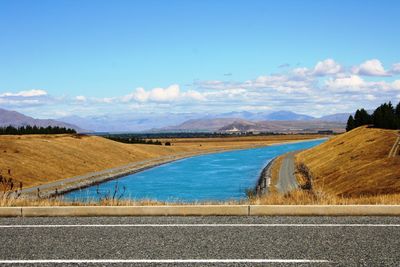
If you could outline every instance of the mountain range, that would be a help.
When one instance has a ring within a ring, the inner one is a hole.
[[[85,132],[87,131],[75,125],[55,120],[51,119],[36,119],[15,111],[11,111],[0,108],[0,127],[5,127],[9,126],[20,127],[29,125],[33,126],[35,125],[39,127],[55,126],[69,128],[74,129],[78,132]]]
[[[220,118],[216,119],[196,119],[187,121],[179,125],[167,127],[157,130],[160,131],[180,131],[185,132],[189,131],[193,132],[198,131],[235,132],[264,132],[287,133],[306,133],[315,132],[323,130],[331,130],[335,132],[343,132],[345,129],[345,124],[341,122],[331,122],[316,120],[294,120],[290,121],[278,120],[256,121],[252,121],[235,118]]]
[[[340,130],[344,129],[344,125],[350,113],[341,113],[333,114],[317,118],[311,116],[288,111],[264,112],[253,112],[245,111],[221,113],[169,113],[157,114],[153,113],[141,114],[135,113],[113,114],[101,116],[88,116],[86,117],[74,116],[63,117],[56,120],[50,119],[36,119],[14,111],[0,109],[0,126],[6,126],[11,125],[15,126],[34,125],[46,127],[47,126],[57,126],[61,127],[72,128],[80,132],[121,132],[160,131],[231,131],[235,129],[244,130],[251,129],[255,131],[303,131],[309,129],[333,129]]]
[[[322,121],[327,122],[332,122],[345,123],[351,113],[341,113],[325,116],[318,118],[289,111],[263,112],[257,112],[241,111],[239,112],[215,113],[170,113],[156,114],[152,113],[142,114],[129,113],[121,114],[115,114],[103,116],[90,116],[86,117],[72,116],[59,118],[58,120],[68,123],[77,125],[82,128],[86,129],[90,129],[97,132],[119,132],[154,131],[163,130],[161,131],[186,129],[194,131],[195,130],[213,131],[239,120],[252,121],[310,121],[318,124]],[[194,122],[198,126],[189,127]]]

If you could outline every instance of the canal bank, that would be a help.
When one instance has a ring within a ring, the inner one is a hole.
[[[255,153],[260,153],[259,149],[271,148],[265,153],[257,155],[257,164],[252,172],[240,182],[236,181],[236,187],[232,193],[236,195],[235,200],[245,197],[245,191],[249,188],[254,188],[258,178],[260,169],[265,165],[265,161],[277,155],[269,154],[269,150],[279,150],[280,146],[292,146],[296,147],[303,143],[322,142],[320,139],[280,143],[278,144],[247,147],[243,147],[234,149],[216,149],[192,153],[181,153],[176,155],[163,157],[134,163],[119,167],[98,172],[94,172],[31,188],[23,189],[22,192],[24,197],[33,198],[45,198],[57,195],[65,194],[69,200],[68,196],[75,195],[80,201],[91,194],[91,200],[96,200],[97,196],[92,192],[99,188],[104,191],[108,190],[103,187],[116,181],[121,181],[121,189],[124,185],[124,181],[133,174],[137,176],[162,168],[168,172],[168,169],[182,164],[178,161],[186,162],[187,160],[191,161],[193,157],[197,158],[201,158],[208,155],[214,155],[224,157],[224,161],[218,162],[213,162],[213,156],[204,160],[201,168],[197,168],[197,163],[189,169],[197,169],[197,173],[207,171],[210,177],[215,177],[214,169],[223,168],[226,173],[233,172],[237,176],[242,176],[243,171],[246,171],[246,165],[254,164],[249,159],[253,158]],[[150,185],[147,189],[140,188],[141,185],[136,184],[132,186],[127,185],[128,189],[137,191],[154,192],[154,196],[135,196],[131,198],[132,194],[128,193],[129,198],[137,200],[140,199],[151,199],[163,201],[178,202],[186,202],[187,196],[170,199],[158,199],[157,186],[163,181],[155,180],[155,177],[147,177],[144,182]],[[235,158],[235,153],[245,153],[242,160],[231,166],[228,163]],[[221,192],[217,192],[217,200],[215,194],[208,199],[201,200],[221,201],[218,197]],[[178,186],[174,185],[175,181],[172,181],[168,186],[168,190],[174,191]],[[186,186],[192,187],[194,183],[201,187],[197,182],[204,179],[200,177]],[[222,193],[231,181],[226,181],[227,185],[219,189]],[[162,172],[152,176],[162,177],[166,174]],[[196,196],[198,191],[190,193],[190,196]],[[262,185],[268,185],[267,179]],[[224,200],[230,200],[226,194]],[[186,180],[185,176],[179,179]],[[215,188],[208,188],[212,191]],[[215,181],[209,181],[210,184]],[[84,192],[90,192],[85,195]],[[111,191],[113,190],[114,186],[112,186]],[[240,165],[239,169],[236,168]]]
[[[92,201],[100,200],[115,192],[115,188],[121,189],[117,194],[123,200],[131,200],[135,201],[148,200],[172,203],[193,203],[206,202],[210,203],[220,202],[241,201],[247,199],[247,192],[254,189],[258,182],[260,173],[265,166],[272,159],[282,154],[296,150],[310,148],[323,142],[325,140],[314,140],[303,142],[296,142],[230,151],[225,151],[218,153],[210,153],[186,158],[165,164],[116,179],[103,182],[95,186],[91,186],[64,194],[64,199],[72,201],[84,201],[88,198]]]

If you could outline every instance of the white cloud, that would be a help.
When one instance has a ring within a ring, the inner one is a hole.
[[[183,97],[196,100],[201,101],[202,101],[206,100],[205,96],[199,92],[198,91],[190,90],[187,92],[183,93]]]
[[[114,97],[106,97],[98,99],[97,98],[97,102],[102,103],[108,104],[113,103],[116,98]]]
[[[10,106],[31,106],[42,105],[43,103],[37,99],[22,99],[18,100],[5,98],[0,98],[0,104]]]
[[[153,101],[158,102],[168,102],[176,100],[180,95],[180,89],[179,85],[175,84],[173,84],[166,88],[155,88],[150,91],[149,94],[148,98]]]
[[[209,80],[207,81],[195,82],[195,86],[199,86],[200,88],[215,89],[224,89],[226,85],[227,84],[222,81],[216,80]]]
[[[139,102],[171,102],[181,100],[204,100],[205,98],[200,92],[192,90],[185,92],[180,92],[180,85],[174,84],[164,88],[155,88],[151,90],[146,90],[143,88],[138,88],[132,93],[125,96],[121,98],[123,102],[129,102],[133,100]]]
[[[371,94],[367,94],[366,96],[365,94],[365,98],[370,101],[376,100],[376,97],[375,96]]]
[[[146,102],[148,98],[148,93],[144,90],[146,89],[139,87],[141,88],[136,88],[135,92],[134,92],[123,97],[122,96],[122,101],[124,102],[128,102],[134,100],[138,101],[139,102]]]
[[[396,63],[392,65],[391,73],[398,74],[400,74],[400,63]]]
[[[392,84],[392,88],[395,90],[400,90],[400,80],[395,80]]]
[[[285,69],[277,74],[267,74],[243,81],[222,80],[196,81],[188,85],[183,89],[178,84],[150,89],[139,87],[133,90],[128,95],[113,95],[109,97],[99,98],[81,95],[69,97],[68,96],[56,97],[48,95],[46,91],[37,89],[17,92],[0,92],[0,105],[7,107],[30,108],[40,110],[66,110],[65,107],[78,109],[85,114],[125,112],[134,109],[142,111],[159,112],[181,112],[212,111],[257,110],[277,110],[283,107],[299,112],[320,114],[322,112],[345,112],[363,105],[367,107],[381,101],[387,101],[400,95],[400,81],[393,78],[377,78],[365,77],[361,75],[387,76],[396,72],[400,73],[400,63],[393,64],[391,70],[385,70],[380,60],[369,60],[358,66],[351,71],[332,59],[326,59],[316,63],[313,67],[305,67],[299,66],[293,69]],[[45,106],[41,109],[36,108],[40,105]]]
[[[75,99],[80,102],[86,102],[87,100],[88,99],[84,96],[80,95],[81,96],[76,96]]]
[[[37,89],[33,89],[31,90],[22,91],[16,92],[10,92],[0,93],[0,104],[9,107],[35,106],[47,104],[54,100],[49,97],[48,98],[47,92],[43,90]]]
[[[364,62],[358,66],[352,68],[352,72],[355,74],[369,76],[390,76],[390,75],[384,68],[381,62],[377,59],[371,59],[373,60],[368,60]]]
[[[341,92],[339,91],[360,91],[365,85],[365,81],[360,77],[356,75],[352,75],[343,77],[335,78],[331,78],[325,81],[326,86],[327,86],[329,90]]]
[[[22,91],[15,93],[8,92],[0,94],[0,97],[33,97],[46,96],[47,94],[47,92],[43,90],[39,89],[31,89],[33,90]]]
[[[369,94],[373,92],[380,94],[384,93],[389,94],[394,91],[400,90],[400,80],[396,80],[392,82],[380,81],[366,81],[357,75],[348,75],[343,77],[331,78],[325,81],[325,85],[329,91],[343,93],[343,92],[362,93],[367,93]]]
[[[310,71],[308,68],[304,67],[299,67],[301,68],[296,68],[292,70],[292,71],[294,75],[294,76],[301,77],[307,77],[309,75]]]
[[[323,76],[336,74],[342,71],[342,69],[341,65],[337,63],[332,59],[326,59],[326,60],[318,62],[314,68],[312,74],[316,76]]]

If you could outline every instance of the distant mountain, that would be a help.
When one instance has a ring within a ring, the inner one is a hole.
[[[12,126],[17,127],[26,126],[28,125],[33,126],[35,125],[39,127],[56,126],[60,127],[64,127],[74,129],[78,132],[85,132],[87,131],[75,125],[54,120],[50,119],[35,119],[18,112],[2,109],[0,107],[0,127]]]
[[[160,128],[179,124],[185,121],[199,117],[199,114],[189,113],[184,113],[176,114],[172,113],[156,114],[149,113],[147,114],[142,114],[128,113],[126,114],[115,114],[103,116],[91,116],[87,117],[71,116],[59,118],[58,120],[69,123],[74,124],[86,129],[90,129],[97,132],[134,132],[147,131],[156,128]]]
[[[278,112],[273,112],[269,114],[264,117],[264,120],[279,121],[306,121],[315,119],[314,117],[289,111],[276,111]]]
[[[237,118],[216,118],[214,119],[199,119],[189,120],[176,126],[172,126],[159,129],[159,131],[180,131],[193,132],[197,131],[222,132],[235,132],[252,131],[275,132],[287,133],[290,132],[296,133],[311,132],[315,132],[319,130],[332,130],[336,132],[343,132],[346,124],[338,122],[326,122],[314,120],[302,121],[250,121]]]
[[[217,118],[213,119],[194,119],[186,121],[183,123],[176,126],[172,126],[163,128],[160,130],[167,131],[215,131],[219,130],[223,126],[231,124],[235,122],[240,123],[248,123],[245,120],[237,118]]]
[[[271,112],[251,112],[247,111],[233,112],[217,114],[205,116],[204,118],[237,118],[254,121],[270,120],[283,121],[292,121],[303,120],[303,121],[316,119],[314,117],[310,116],[289,111],[285,111],[281,111]]]
[[[216,130],[227,125],[227,120],[231,123],[237,120],[243,120],[255,122],[262,121],[310,121],[347,122],[347,115],[343,114],[335,114],[318,118],[289,111],[266,112],[234,111],[235,112],[217,113],[165,113],[161,114],[149,113],[131,113],[115,114],[100,116],[86,116],[88,117],[72,116],[60,118],[56,120],[76,125],[84,129],[89,129],[98,132],[132,132],[168,130],[186,131],[203,130]],[[221,119],[227,119],[222,123]]]
[[[223,132],[240,132],[253,131],[257,129],[259,124],[260,123],[248,121],[234,121],[234,122],[218,129],[218,131]]]
[[[328,122],[309,120],[311,121],[273,121],[245,122],[240,122],[236,121],[233,123],[224,126],[219,129],[219,131],[224,132],[239,132],[250,131],[284,133],[303,133],[316,132],[322,130],[331,130],[335,132],[344,132],[345,128],[345,124],[336,122]]]
[[[333,114],[320,117],[318,120],[330,122],[339,122],[346,123],[350,115],[353,115],[350,113],[336,113],[338,114]]]

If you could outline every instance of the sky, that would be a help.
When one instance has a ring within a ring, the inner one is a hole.
[[[186,0],[106,1],[96,0],[40,1],[0,0],[0,107],[18,111],[40,118],[55,118],[72,115],[87,116],[127,113],[214,113],[236,111],[268,111],[287,110],[315,116],[344,112],[351,112],[358,108],[372,109],[384,102],[391,101],[397,103],[400,99],[400,1],[334,1],[296,0],[263,1]]]

